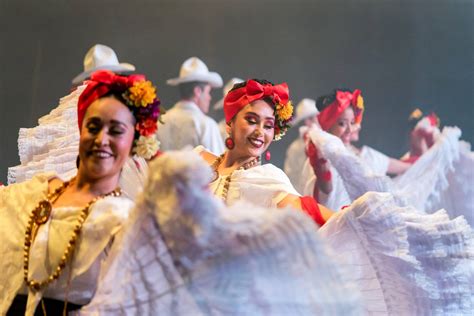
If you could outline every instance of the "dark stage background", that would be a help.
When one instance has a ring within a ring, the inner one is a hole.
[[[92,0],[68,1],[0,0],[0,181],[6,182],[7,167],[18,164],[17,141],[19,127],[35,127],[38,118],[56,107],[59,98],[68,93],[71,79],[82,70],[82,60],[87,50],[95,43],[102,43],[115,48],[120,61],[134,63],[138,70],[146,74],[158,85],[159,93],[165,106],[172,106],[178,97],[175,89],[165,85],[166,79],[177,76],[181,63],[188,57],[195,55],[204,60],[211,70],[219,71],[225,81],[235,76],[243,78],[259,77],[277,82],[288,81],[295,104],[304,97],[314,98],[337,87],[360,88],[365,98],[366,112],[360,141],[394,156],[399,156],[407,150],[408,116],[414,106],[436,111],[440,115],[443,125],[458,125],[463,131],[463,138],[471,142],[474,138],[473,113],[474,1],[445,0],[361,1],[317,0],[168,0],[138,0],[130,1]],[[273,163],[282,167],[286,147],[297,135],[296,127],[281,141],[271,146]],[[214,92],[214,101],[221,97],[221,90]],[[210,113],[219,120],[223,113]]]

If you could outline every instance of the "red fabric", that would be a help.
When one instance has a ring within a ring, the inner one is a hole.
[[[303,211],[311,217],[320,227],[324,225],[326,221],[324,219],[322,215],[318,205],[316,201],[313,197],[307,196],[302,196],[304,197],[300,197],[301,204]]]
[[[419,156],[410,156],[408,157],[400,160],[407,163],[413,164],[421,157]]]
[[[104,70],[100,70],[92,73],[90,80],[87,81],[87,86],[79,97],[78,104],[78,120],[79,130],[81,130],[82,124],[86,110],[93,102],[113,90],[121,91],[125,91],[128,87],[132,86],[134,82],[145,80],[145,76],[141,75],[132,75],[127,77],[118,75],[110,71]]]
[[[275,104],[287,104],[289,99],[289,90],[286,83],[275,85],[267,84],[263,85],[253,80],[248,80],[245,86],[229,92],[225,97],[224,102],[224,111],[226,122],[228,122],[244,107],[254,101],[262,99],[265,97],[270,97]]]
[[[354,109],[356,119],[362,119],[361,112],[356,106],[357,102],[357,98],[360,94],[360,90],[356,89],[353,93],[346,91],[337,91],[335,101],[323,110],[318,114],[318,120],[322,129],[326,131],[334,125],[342,113],[351,105]]]
[[[429,121],[431,126],[436,127],[438,127],[440,122],[439,117],[435,114],[437,113],[432,112],[431,114],[427,116],[427,117]]]

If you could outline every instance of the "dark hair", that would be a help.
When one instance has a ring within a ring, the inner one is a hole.
[[[179,84],[178,87],[179,94],[181,99],[185,99],[192,98],[194,94],[194,88],[199,86],[202,91],[209,83],[205,82],[197,81],[190,81],[192,82],[187,82]]]
[[[318,97],[316,101],[316,106],[317,108],[320,112],[326,108],[334,102],[336,98],[336,95],[337,91],[348,92],[352,92],[352,90],[346,88],[342,88],[340,89],[334,89],[332,93],[330,94],[323,95]]]
[[[274,86],[274,83],[264,79],[250,79],[257,82],[263,85],[267,85],[270,84],[270,85]],[[234,84],[234,85],[230,91],[229,92],[246,86],[247,82],[248,81],[244,81],[244,82]],[[266,97],[261,100],[263,100],[269,104],[270,106],[275,107],[275,104],[273,100],[269,97]]]

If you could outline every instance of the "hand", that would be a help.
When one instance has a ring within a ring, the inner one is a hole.
[[[307,144],[306,149],[305,147],[305,152],[308,158],[309,158],[310,164],[313,168],[315,170],[319,168],[323,165],[327,163],[327,159],[324,158],[314,143],[310,140]]]

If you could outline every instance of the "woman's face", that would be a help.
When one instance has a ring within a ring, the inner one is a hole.
[[[87,177],[93,179],[99,179],[105,177],[115,176],[119,174],[122,167],[131,153],[134,137],[134,126],[135,120],[129,109],[121,102],[113,97],[106,97],[97,100],[92,103],[86,111],[82,125],[80,137],[79,154],[80,159],[79,172],[84,172]]]
[[[359,140],[359,134],[361,129],[361,125],[359,124],[355,124],[352,132],[350,141],[353,142],[358,142]]]
[[[259,157],[268,147],[272,141],[274,136],[274,130],[275,120],[273,108],[266,102],[262,100],[257,100],[246,106],[239,112],[237,114],[231,123],[229,129],[230,134],[235,142],[235,147],[231,150],[242,157]]]
[[[350,144],[352,134],[355,129],[355,121],[354,112],[352,107],[348,107],[341,115],[336,122],[328,131],[330,133],[340,138],[345,145]]]

